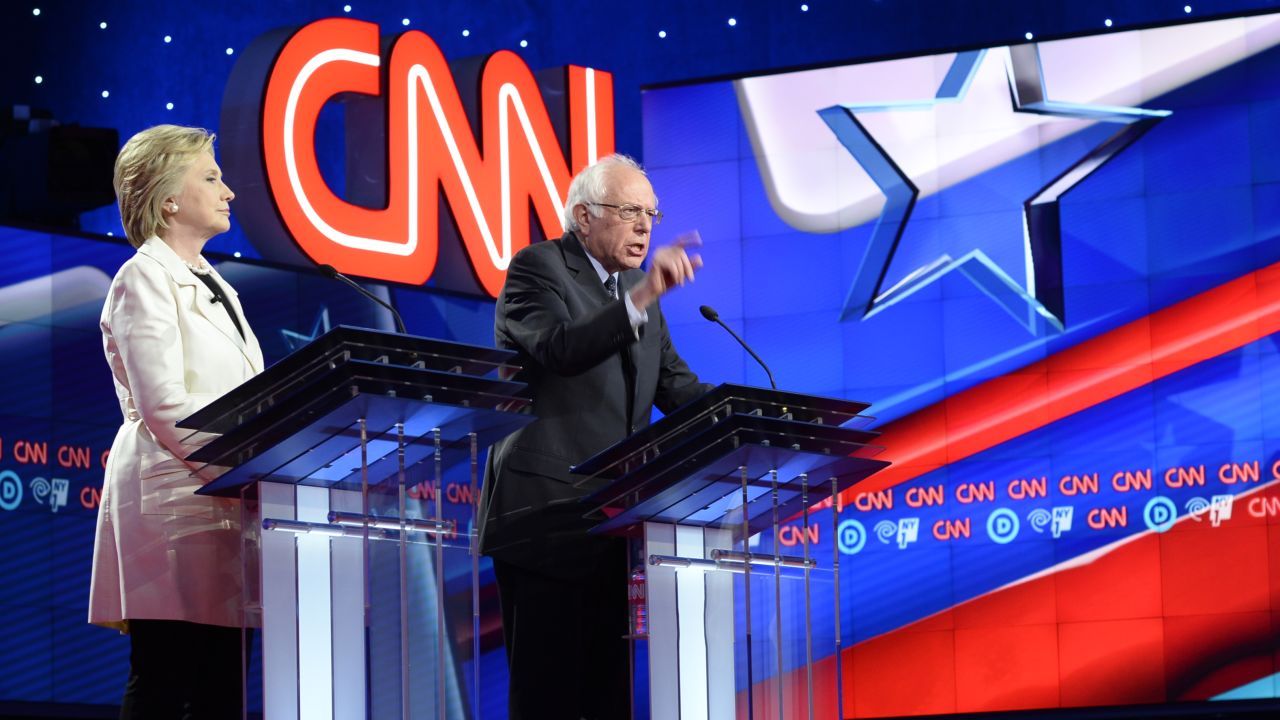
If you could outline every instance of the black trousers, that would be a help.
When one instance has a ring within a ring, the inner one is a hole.
[[[502,609],[504,634],[509,670],[509,720],[625,720],[631,716],[630,644],[622,637],[628,632],[627,559],[625,544],[618,540],[617,550],[602,557],[595,567],[580,578],[571,580],[553,578],[495,559],[494,566]]]
[[[251,636],[246,637],[242,652],[241,629],[178,621],[156,620],[129,620],[130,670],[121,709],[121,720],[237,720],[243,716],[241,681],[243,668],[247,669],[247,650]]]

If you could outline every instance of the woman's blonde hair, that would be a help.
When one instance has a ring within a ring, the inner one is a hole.
[[[113,182],[125,235],[132,246],[137,247],[168,226],[163,217],[162,207],[163,199],[181,194],[185,172],[201,153],[212,152],[215,135],[203,129],[173,125],[158,125],[137,133],[126,142],[116,159]]]

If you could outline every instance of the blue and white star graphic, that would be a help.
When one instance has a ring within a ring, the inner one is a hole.
[[[958,53],[933,97],[887,103],[859,103],[832,105],[817,113],[884,195],[885,201],[843,307],[840,319],[869,318],[957,270],[1034,334],[1041,325],[1061,331],[1066,327],[1059,203],[1062,197],[1169,115],[1170,111],[1062,102],[1049,100],[1038,48],[1035,43],[1008,47],[1007,73],[1013,112],[1117,124],[1120,129],[1084,154],[1046,184],[1032,192],[1022,204],[1025,271],[1022,281],[1016,280],[978,247],[956,258],[945,253],[911,270],[889,288],[884,285],[920,192],[916,185],[858,119],[859,114],[926,110],[942,103],[965,103],[968,90],[982,62],[994,54],[984,50]]]

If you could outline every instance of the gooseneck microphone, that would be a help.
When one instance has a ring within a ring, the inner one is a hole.
[[[720,319],[718,312],[708,305],[701,305],[700,311],[704,318],[718,324],[726,330],[751,356],[763,368],[767,375],[773,389],[777,391],[777,386],[771,371],[761,358],[752,350],[742,338]]]
[[[348,285],[361,294],[386,308],[393,316],[397,330],[401,334],[407,334],[403,320],[399,312],[388,303],[360,285],[328,264],[321,264],[316,267],[326,276],[332,279],[338,280]]]

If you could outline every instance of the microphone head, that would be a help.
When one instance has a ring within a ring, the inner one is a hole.
[[[717,311],[707,305],[700,306],[700,311],[703,317],[710,321],[714,322],[719,319]]]
[[[338,273],[332,265],[326,264],[320,264],[316,266],[322,274],[330,278],[336,278]]]

